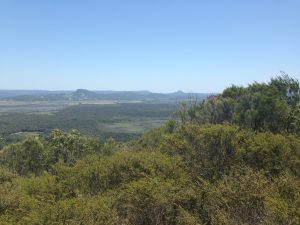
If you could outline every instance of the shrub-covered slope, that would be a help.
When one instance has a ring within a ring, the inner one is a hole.
[[[204,224],[209,225],[230,224],[299,224],[300,212],[300,139],[296,129],[288,129],[273,130],[263,126],[259,130],[230,121],[223,121],[213,124],[188,119],[181,122],[171,121],[161,127],[148,132],[139,140],[120,144],[112,139],[102,141],[84,136],[75,131],[70,133],[54,130],[48,138],[30,138],[14,144],[6,146],[0,151],[0,224],[116,224],[149,225]],[[187,114],[194,110],[195,115],[204,115],[203,109],[190,107]],[[299,100],[289,106],[294,116]]]

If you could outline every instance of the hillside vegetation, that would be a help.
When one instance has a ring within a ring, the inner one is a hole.
[[[286,75],[271,79],[270,83],[255,83],[245,87],[232,86],[221,93],[200,102],[194,101],[180,105],[177,113],[179,120],[171,120],[143,135],[140,139],[127,142],[116,142],[113,138],[104,141],[83,135],[76,131],[68,132],[54,130],[46,138],[31,137],[16,143],[5,146],[0,152],[0,224],[108,224],[153,225],[160,224],[167,225],[184,224],[199,225],[269,224],[296,225],[300,223],[300,124],[299,81]]]

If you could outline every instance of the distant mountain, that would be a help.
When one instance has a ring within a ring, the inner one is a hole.
[[[71,99],[74,100],[91,100],[98,99],[99,96],[100,95],[95,92],[84,89],[77,89],[76,91],[70,94]]]
[[[204,93],[187,93],[179,91],[172,93],[154,93],[147,91],[92,91],[84,89],[78,89],[75,91],[8,91],[0,90],[0,99],[14,100],[23,101],[52,101],[67,100],[71,101],[92,100],[130,100],[153,101],[184,100],[190,98],[203,99],[212,94]]]

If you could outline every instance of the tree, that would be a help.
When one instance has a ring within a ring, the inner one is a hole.
[[[37,137],[30,137],[19,143],[6,146],[2,151],[0,155],[0,161],[5,165],[10,168],[11,168],[21,175],[24,175],[28,173],[32,173],[38,176],[44,169],[47,157],[47,153],[43,144]]]
[[[49,157],[49,163],[54,164],[60,160],[65,163],[70,165],[75,163],[79,159],[86,155],[93,153],[101,153],[103,145],[103,142],[90,138],[81,135],[78,131],[74,130],[68,133],[60,130],[53,130],[51,133],[48,141],[50,150]]]
[[[226,89],[220,94],[216,96],[211,96],[204,101],[196,105],[192,105],[189,110],[184,107],[180,107],[180,113],[182,119],[186,117],[184,112],[192,112],[194,122],[203,123],[231,123],[236,124],[243,128],[249,128],[256,131],[269,131],[273,132],[294,131],[290,128],[296,123],[294,118],[297,117],[296,108],[300,98],[299,89],[299,84],[298,80],[292,78],[285,74],[271,79],[270,83],[254,83],[246,87],[241,87],[233,86]],[[295,113],[296,114],[291,116],[291,113]]]

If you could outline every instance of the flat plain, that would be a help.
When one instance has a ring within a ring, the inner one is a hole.
[[[28,101],[2,100],[0,103],[0,137],[3,144],[9,143],[28,135],[47,135],[52,129],[60,129],[66,131],[75,129],[84,134],[106,139],[112,137],[118,140],[126,140],[138,137],[145,132],[153,128],[161,126],[165,122],[174,116],[174,112],[176,111],[177,103],[173,101],[157,103],[152,103],[134,100],[130,101],[102,100],[59,101]]]

